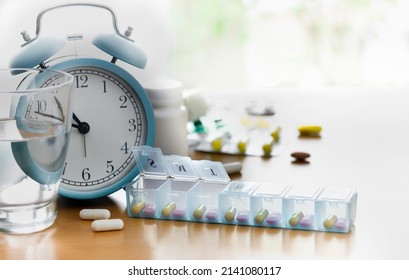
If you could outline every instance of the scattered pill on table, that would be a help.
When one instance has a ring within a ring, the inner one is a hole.
[[[298,128],[298,130],[301,136],[318,137],[320,136],[320,132],[322,131],[322,127],[318,125],[300,125]]]
[[[161,213],[163,217],[169,217],[176,208],[176,204],[173,202],[169,202],[169,203],[165,205],[162,209]]]
[[[131,207],[131,210],[132,214],[137,215],[146,207],[146,203],[144,201],[140,201],[142,202],[139,202],[135,204]]]
[[[231,222],[229,221],[233,221],[235,217],[237,212],[236,208],[232,207],[230,207],[226,212],[224,216],[225,220]]]
[[[254,222],[258,224],[262,224],[269,214],[269,211],[266,209],[262,209],[258,211],[254,218]]]
[[[337,216],[332,214],[333,215],[329,215],[324,221],[323,224],[324,228],[328,229],[332,228],[335,224],[337,220]]]
[[[80,218],[84,220],[94,220],[105,219],[109,219],[111,215],[110,211],[106,209],[82,209],[79,214]]]
[[[310,162],[306,159],[310,158],[311,155],[309,153],[303,152],[295,152],[291,153],[291,157],[293,157],[294,159],[295,160],[291,163],[302,164],[306,164]]]
[[[296,226],[304,216],[303,212],[299,211],[296,212],[291,216],[289,220],[289,224],[292,226]]]
[[[236,162],[223,163],[223,166],[225,170],[228,174],[232,174],[241,172],[242,168],[242,163],[238,161]]]
[[[198,220],[202,219],[203,215],[204,215],[206,210],[206,206],[202,204],[198,205],[196,209],[193,212],[193,217]]]
[[[91,227],[94,231],[98,232],[103,231],[110,231],[119,230],[123,229],[124,225],[123,221],[120,219],[102,219],[100,220],[96,220],[92,222]]]

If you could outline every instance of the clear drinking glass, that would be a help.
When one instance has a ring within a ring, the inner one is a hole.
[[[54,223],[57,215],[56,202],[60,180],[62,175],[70,138],[72,114],[71,103],[71,86],[74,78],[66,72],[40,69],[0,69],[0,231],[11,233],[29,233],[39,231],[49,227]]]

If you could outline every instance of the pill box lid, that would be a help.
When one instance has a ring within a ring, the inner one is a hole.
[[[151,176],[168,177],[169,173],[167,166],[163,158],[163,155],[161,149],[148,146],[139,146],[131,148],[135,157],[136,163],[139,169],[140,174],[145,175]]]
[[[238,195],[250,195],[255,189],[258,185],[259,184],[255,182],[237,181],[231,181],[222,192],[225,193],[233,194]]]
[[[289,190],[290,186],[289,184],[285,184],[271,183],[264,182],[259,184],[258,183],[257,189],[256,187],[252,195],[263,196],[271,196],[282,197]]]
[[[297,199],[315,199],[321,193],[322,189],[321,187],[311,186],[292,186],[290,190],[286,193],[285,197],[288,198]]]
[[[326,187],[317,199],[321,200],[342,201],[347,201],[351,199],[351,198],[356,192],[354,189],[350,188],[342,188]]]
[[[207,181],[220,182],[229,182],[230,178],[227,173],[221,162],[204,160],[201,160],[197,161],[193,161],[195,167],[198,172],[200,179]]]
[[[184,179],[193,180],[199,179],[199,175],[196,169],[193,164],[193,162],[190,157],[181,156],[175,155],[171,155],[167,156],[164,156],[164,159],[167,165],[169,171],[169,175],[174,178],[180,179]]]

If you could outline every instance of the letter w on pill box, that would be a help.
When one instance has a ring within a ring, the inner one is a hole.
[[[165,156],[160,149],[147,146],[141,146],[132,148],[140,172],[133,182],[126,185],[127,204],[128,216],[133,217],[164,219],[255,226],[348,233],[356,220],[357,194],[355,190],[350,189],[325,188],[314,186],[294,186],[286,184],[231,181],[223,166],[220,162],[206,161],[195,161],[183,156]]]

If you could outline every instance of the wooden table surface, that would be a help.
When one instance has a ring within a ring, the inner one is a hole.
[[[192,159],[207,159],[225,162],[240,161],[244,164],[241,174],[232,175],[230,179],[263,182],[282,182],[297,184],[355,188],[358,192],[357,218],[351,232],[343,234],[282,229],[131,218],[126,214],[125,192],[121,190],[105,198],[85,201],[59,197],[58,202],[58,217],[56,223],[48,229],[38,233],[23,235],[12,235],[0,233],[0,259],[187,259],[407,259],[409,255],[409,209],[409,109],[409,89],[399,88],[369,89],[345,89],[312,90],[276,89],[241,93],[231,92],[221,95],[213,95],[212,108],[228,113],[241,109],[251,100],[272,101],[276,111],[275,120],[282,128],[282,141],[278,155],[271,158],[236,156],[191,152]],[[98,233],[91,230],[90,221],[79,220],[79,211],[84,208],[105,208],[111,210],[111,217],[124,219],[124,230]],[[320,124],[323,128],[321,139],[299,139],[297,128],[299,124]],[[305,151],[311,154],[310,164],[302,165],[292,164],[290,154],[295,151]],[[233,105],[232,98],[239,101]],[[245,98],[236,98],[242,94]]]

